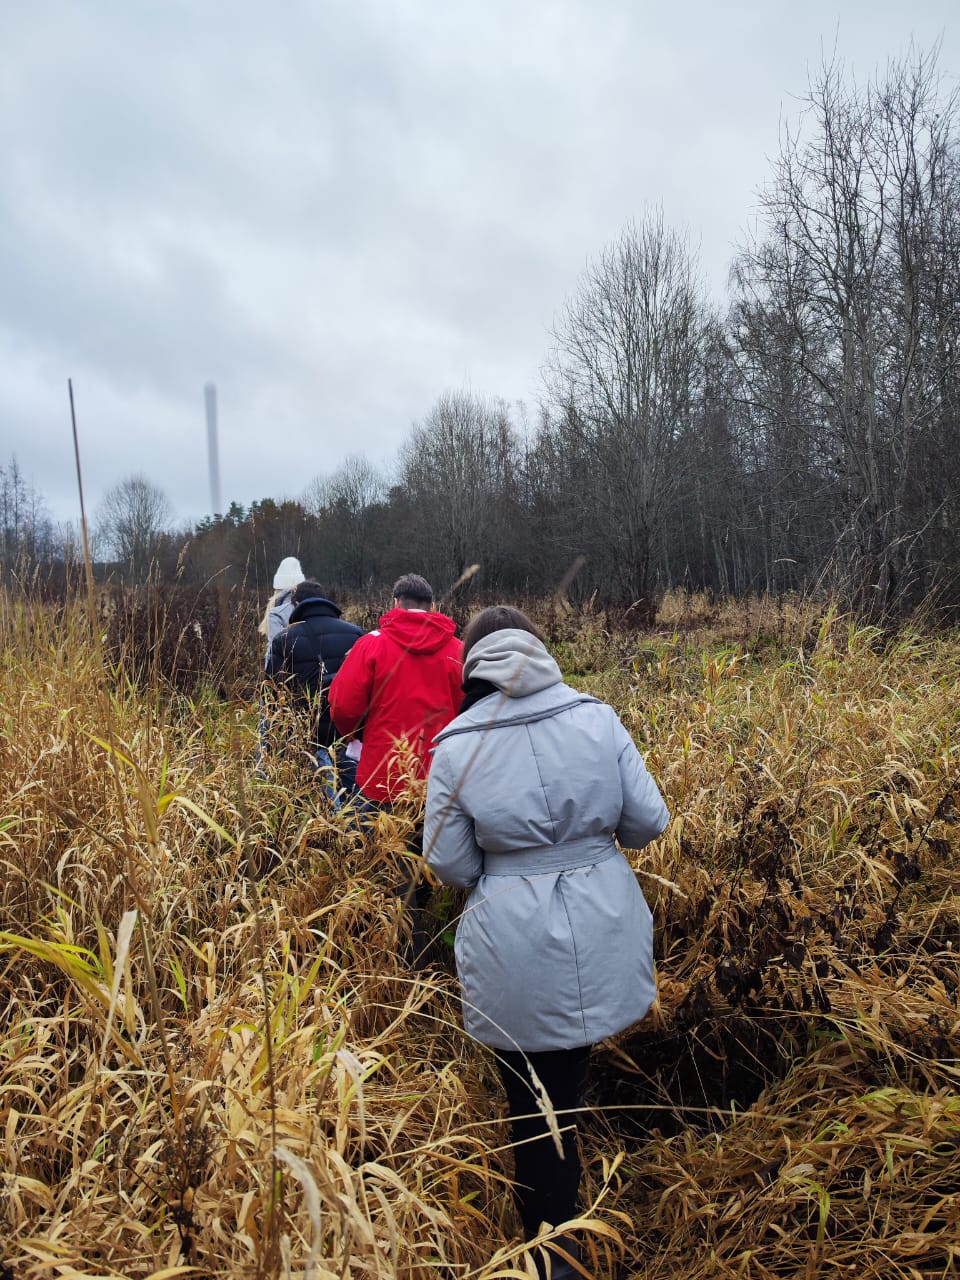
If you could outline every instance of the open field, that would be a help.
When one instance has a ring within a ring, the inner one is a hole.
[[[137,671],[101,643],[81,605],[35,607],[0,596],[0,1278],[131,1276],[475,1277],[527,1275],[507,1189],[511,1163],[495,1073],[486,1051],[463,1038],[447,941],[458,899],[436,895],[436,965],[418,972],[403,961],[404,924],[395,894],[413,814],[386,816],[368,839],[339,827],[291,760],[267,783],[255,781],[256,702],[168,682],[160,659]],[[960,1276],[960,635],[865,629],[829,610],[769,602],[724,605],[670,597],[653,632],[609,632],[602,617],[543,611],[551,646],[570,682],[612,702],[638,741],[675,817],[665,836],[633,860],[656,919],[660,1000],[643,1024],[599,1048],[585,1129],[584,1227],[594,1276],[654,1280],[856,1276],[858,1280]],[[224,670],[256,657],[252,626]]]

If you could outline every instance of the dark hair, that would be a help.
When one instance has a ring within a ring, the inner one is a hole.
[[[425,578],[419,575],[411,573],[404,575],[398,579],[393,588],[393,598],[399,601],[409,601],[416,605],[429,605],[433,603],[434,596],[432,588]]]
[[[463,636],[463,655],[464,662],[470,650],[479,640],[499,630],[512,629],[526,631],[544,643],[544,636],[525,614],[512,606],[499,605],[488,607],[472,617],[468,623]]]
[[[298,604],[307,599],[314,598],[326,598],[323,588],[316,581],[304,580],[295,587],[292,594],[291,599],[294,605]]]

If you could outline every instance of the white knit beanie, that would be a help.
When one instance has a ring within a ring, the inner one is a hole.
[[[277,590],[292,589],[305,580],[305,576],[303,572],[298,557],[286,557],[280,563],[273,578],[273,588]]]

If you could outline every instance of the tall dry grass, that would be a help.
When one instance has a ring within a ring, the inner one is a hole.
[[[0,601],[0,859],[0,1145],[0,1275],[505,1277],[533,1266],[520,1247],[507,1187],[511,1162],[489,1056],[463,1038],[450,964],[419,971],[404,962],[398,897],[412,815],[385,816],[367,837],[343,829],[289,758],[262,784],[254,778],[256,706],[166,684],[161,669],[133,682],[117,655],[106,658],[81,607],[53,610]],[[550,618],[552,644],[572,681],[611,700],[639,740],[676,816],[667,835],[634,861],[656,918],[660,999],[645,1023],[597,1050],[592,1113],[585,1122],[585,1227],[591,1275],[651,1277],[955,1275],[960,1172],[960,1108],[956,1105],[960,923],[958,724],[960,643],[955,635],[884,634],[802,608],[669,601],[658,634],[610,634],[601,618]]]

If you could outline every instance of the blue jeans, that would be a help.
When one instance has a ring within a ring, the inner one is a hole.
[[[319,746],[316,752],[316,769],[321,788],[335,809],[339,810],[356,792],[356,762],[347,756],[343,748],[338,746],[331,748]]]

